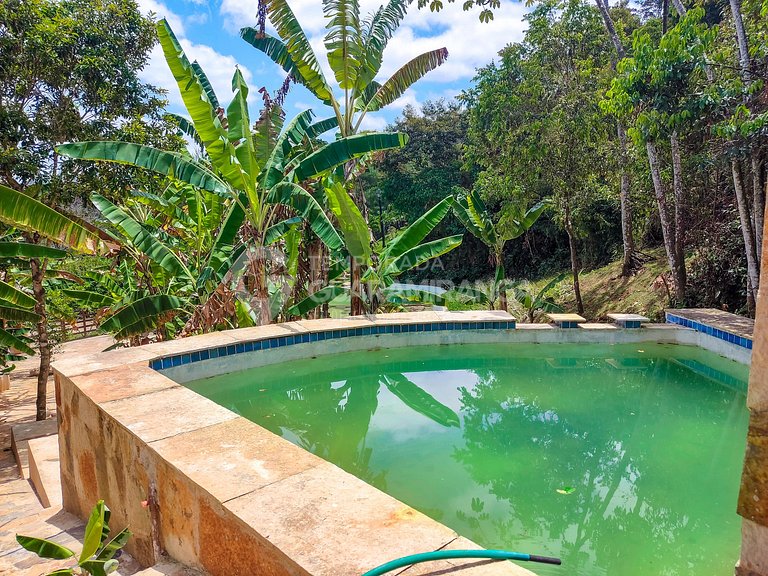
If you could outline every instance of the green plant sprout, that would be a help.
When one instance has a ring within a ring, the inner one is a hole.
[[[77,560],[77,565],[69,568],[62,568],[51,572],[46,576],[60,576],[77,574],[95,576],[105,576],[116,571],[118,567],[118,561],[115,557],[120,550],[124,547],[132,534],[126,527],[113,538],[109,540],[110,529],[108,525],[110,517],[110,511],[105,505],[103,500],[99,500],[91,512],[85,531],[82,550]],[[16,534],[16,541],[27,550],[33,552],[42,558],[63,560],[76,557],[76,553],[72,550],[49,540]]]

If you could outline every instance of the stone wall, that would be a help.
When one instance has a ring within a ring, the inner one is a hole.
[[[735,573],[739,576],[768,576],[768,299],[765,295],[768,284],[768,250],[762,250],[761,287],[758,298],[753,341],[753,351],[747,400],[747,405],[750,411],[750,417],[744,466],[738,508],[738,513],[743,517],[741,557]]]

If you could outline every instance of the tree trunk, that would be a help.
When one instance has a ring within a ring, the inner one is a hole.
[[[362,297],[361,271],[361,267],[355,258],[350,256],[350,316],[356,316],[364,314],[364,305]]]
[[[37,388],[36,407],[36,421],[45,420],[47,416],[47,384],[51,360],[51,352],[47,324],[45,300],[45,291],[43,283],[45,275],[45,264],[36,259],[30,259],[33,294],[36,300],[35,311],[40,317],[37,327],[38,333],[38,345],[40,360]]]
[[[625,50],[617,33],[612,19],[610,15],[608,5],[602,0],[595,0],[598,8],[601,13],[605,27],[617,52],[618,59],[623,59],[625,56]]]
[[[678,302],[682,300],[677,284],[677,259],[675,233],[674,226],[668,210],[665,191],[660,171],[658,155],[655,142],[649,141],[645,144],[656,197],[665,249],[673,281],[673,290],[675,298]]]
[[[747,260],[748,275],[749,283],[749,296],[756,301],[759,285],[759,275],[756,254],[754,235],[751,224],[751,220],[741,173],[741,169],[739,162],[736,158],[731,158],[731,167],[740,221]]]
[[[687,285],[687,277],[685,259],[685,203],[682,179],[682,174],[681,157],[677,132],[673,132],[670,138],[672,160],[673,178],[673,188],[675,223],[675,249],[677,268],[675,272],[680,299],[684,301],[684,296]]]
[[[683,4],[681,0],[672,0],[672,4],[674,5],[675,9],[680,17],[682,17],[686,15],[687,14],[687,10]]]
[[[630,195],[630,180],[627,165],[627,146],[625,129],[621,123],[617,121],[617,134],[620,144],[620,159],[621,165],[620,188],[621,223],[622,227],[623,255],[622,276],[627,277],[631,275],[635,269],[635,247],[633,233],[632,209]]]
[[[753,213],[755,241],[757,260],[758,265],[760,265],[762,254],[763,233],[764,225],[765,199],[766,188],[768,188],[768,181],[767,179],[765,188],[763,187],[762,174],[762,163],[757,153],[753,151],[751,159],[753,198]]]
[[[742,80],[746,83],[750,83],[750,57],[748,47],[748,43],[742,16],[741,9],[740,0],[729,0],[737,39],[737,43]]]
[[[259,312],[259,325],[265,325],[270,324],[272,320],[271,315],[268,283],[267,280],[267,265],[266,250],[261,242],[256,242],[255,254],[251,254],[249,260],[250,273],[252,284],[253,301]]]
[[[309,273],[308,294],[313,294],[325,286],[323,275],[323,244],[321,240],[315,237],[307,246],[307,252]],[[309,312],[307,316],[310,319],[315,319],[321,317],[322,312],[321,307],[317,307]]]
[[[623,254],[622,276],[627,277],[634,273],[636,252],[633,235],[632,214],[630,195],[630,183],[628,169],[626,131],[621,121],[617,120],[617,134],[620,146],[620,162],[621,166],[620,187],[620,199],[622,224]],[[602,0],[595,0],[603,19],[604,24],[616,51],[618,60],[624,58],[625,50],[617,33],[609,11],[607,3]],[[612,68],[616,69],[616,59],[614,59]]]
[[[322,287],[328,285],[329,279],[329,274],[330,256],[328,248],[322,243],[321,276]],[[329,302],[324,302],[321,308],[320,318],[330,318],[329,307]]]
[[[580,288],[579,275],[579,265],[575,237],[570,217],[570,212],[568,204],[566,202],[565,213],[565,227],[568,238],[572,273],[573,277],[574,294],[576,299],[578,313],[583,315],[584,309]]]

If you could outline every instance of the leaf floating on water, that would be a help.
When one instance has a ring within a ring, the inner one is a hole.
[[[573,493],[575,490],[575,488],[571,486],[565,486],[567,487],[560,488],[555,491],[560,494],[567,495]]]

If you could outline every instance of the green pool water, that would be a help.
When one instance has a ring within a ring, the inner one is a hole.
[[[740,520],[735,512],[748,416],[744,401],[748,368],[696,348],[672,345],[513,345],[434,346],[346,353],[275,365],[192,382],[187,386],[331,462],[441,522],[483,546],[562,557],[563,567],[528,565],[540,575],[679,576],[726,576],[732,574],[739,549]]]

